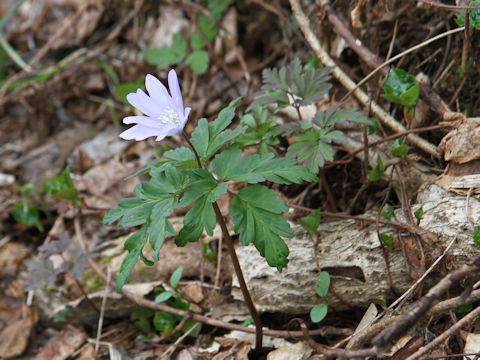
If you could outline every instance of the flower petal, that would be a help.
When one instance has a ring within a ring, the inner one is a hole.
[[[154,128],[142,125],[136,125],[121,133],[120,137],[126,140],[143,140],[149,137],[154,136],[160,136],[164,135],[164,129]]]
[[[159,128],[161,126],[159,122],[152,118],[148,116],[128,116],[123,119],[123,123],[126,124],[138,124],[146,126],[155,128]]]
[[[138,89],[136,93],[129,93],[126,97],[128,102],[137,109],[139,110],[146,115],[150,116],[155,117],[155,115],[149,106],[149,102],[145,97],[149,98],[148,97],[141,89]]]
[[[148,74],[146,77],[145,85],[148,92],[152,99],[159,105],[164,108],[167,108],[171,106],[171,97],[168,92],[166,88],[154,75]]]
[[[174,69],[171,69],[168,75],[168,80],[170,93],[176,105],[176,109],[174,110],[180,111],[184,114],[184,108],[183,99],[178,81],[178,78],[176,73]]]
[[[183,128],[188,120],[188,119],[191,109],[192,108],[188,107],[186,109],[185,107],[184,117],[182,123],[182,131],[183,129]]]

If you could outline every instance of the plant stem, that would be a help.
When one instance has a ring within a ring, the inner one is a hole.
[[[224,218],[218,206],[217,202],[213,202],[213,207],[216,215],[217,221],[220,225],[235,272],[240,285],[240,288],[248,309],[254,322],[256,329],[256,340],[255,351],[258,355],[262,348],[263,332],[263,328],[261,320],[257,312],[252,300],[245,281],[243,275],[235,250],[232,240],[228,232]]]
[[[217,221],[221,228],[227,247],[230,258],[231,258],[235,273],[239,282],[241,291],[256,328],[256,335],[255,352],[257,356],[260,354],[262,348],[263,336],[263,325],[254,305],[245,281],[241,267],[238,260],[232,240],[230,236],[223,216],[217,202],[212,203],[215,212]],[[203,168],[201,160],[195,148],[184,132],[182,132],[182,136],[191,148],[196,158],[199,168]]]

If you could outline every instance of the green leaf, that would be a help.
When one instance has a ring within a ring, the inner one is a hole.
[[[218,255],[216,251],[214,251],[208,243],[203,243],[202,246],[201,252],[203,257],[208,261],[213,264],[217,264],[217,259]]]
[[[209,8],[211,14],[215,19],[220,20],[225,10],[229,7],[232,2],[232,0],[209,0],[208,3],[208,10]]]
[[[393,250],[393,246],[394,240],[393,236],[384,233],[380,233],[379,235],[382,242],[389,250]]]
[[[185,334],[186,333],[188,332],[189,336],[196,337],[199,335],[202,328],[202,324],[201,323],[191,319],[189,319],[184,323],[186,324],[182,327],[181,332]],[[193,330],[190,329],[194,328],[193,329]]]
[[[184,227],[180,230],[179,234],[175,240],[176,246],[184,246],[189,242],[194,242],[198,240],[202,233],[204,228],[209,236],[211,236],[216,223],[216,216],[210,201],[208,199],[209,195],[205,195],[200,197],[185,216],[183,221]]]
[[[253,243],[259,252],[261,256],[265,257],[269,266],[275,267],[281,272],[288,262],[289,249],[281,237],[285,237],[290,238],[294,235],[288,224],[280,213],[288,210],[284,201],[278,199],[278,193],[264,186],[258,185],[250,185],[241,190],[234,198],[231,205],[231,213],[234,224],[234,231],[240,235],[240,241],[245,245]]]
[[[469,27],[480,28],[480,9],[472,9],[470,10],[469,11]],[[457,24],[460,26],[465,26],[465,19],[466,11],[467,10],[463,9],[458,16],[456,20]],[[474,0],[469,3],[469,6],[476,7],[476,6],[480,6],[480,1],[478,0]]]
[[[305,105],[309,104],[325,95],[332,86],[327,82],[330,78],[330,68],[311,68],[307,69],[303,68],[298,58],[295,58],[290,64],[279,69],[265,69],[262,73],[263,84],[262,89],[267,95],[261,97],[254,103],[265,104],[269,104],[276,101],[280,107],[290,105],[290,98],[288,95],[292,93],[298,98],[300,98],[299,105]]]
[[[157,65],[161,69],[165,68],[171,65],[175,65],[182,61],[185,56],[187,48],[187,43],[185,39],[179,34],[174,34],[172,44],[169,48],[165,46],[158,49],[145,49],[141,51],[146,60],[150,65]]]
[[[312,236],[316,233],[321,221],[321,217],[319,208],[306,216],[298,219],[298,221],[303,228],[308,231],[311,236]]]
[[[193,52],[186,58],[185,63],[187,65],[195,72],[200,75],[204,74],[207,71],[210,59],[210,57],[207,51],[199,50]]]
[[[469,312],[473,309],[473,305],[471,304],[467,304],[459,306],[454,309],[455,313],[460,314],[464,314]],[[475,5],[478,6],[480,5]]]
[[[381,158],[379,154],[377,157],[377,166],[369,171],[369,180],[372,181],[377,181],[382,179],[385,178],[385,167]]]
[[[169,162],[173,165],[178,168],[185,169],[195,168],[198,166],[196,160],[195,156],[193,152],[190,148],[184,147],[180,147],[172,150],[166,151],[163,155],[167,160]]]
[[[16,204],[10,211],[11,214],[17,223],[26,226],[36,226],[38,230],[43,232],[44,230],[43,226],[40,221],[40,215],[37,209],[31,205],[29,201],[25,201]]]
[[[207,16],[201,13],[198,15],[197,22],[200,30],[208,41],[211,43],[216,37],[218,33],[218,26],[215,18]],[[206,45],[203,39],[198,30],[196,30],[192,36],[190,42],[190,44],[193,50],[198,50],[202,48]]]
[[[46,194],[56,199],[65,200],[70,201],[73,205],[78,206],[82,206],[78,198],[78,190],[76,189],[70,176],[70,170],[68,165],[59,176],[54,176],[52,180],[43,182],[43,188]]]
[[[216,201],[221,195],[225,194],[228,188],[228,183],[218,183],[208,170],[201,168],[203,169],[197,169],[186,171],[186,173],[192,180],[185,190],[184,195],[179,204],[180,207],[185,207],[192,203],[196,200],[203,196],[206,196],[208,201],[212,203]]]
[[[248,316],[239,324],[242,326],[246,326],[253,325],[254,323],[252,316]]]
[[[390,148],[390,152],[393,156],[401,159],[405,158],[409,150],[409,146],[403,143],[404,142],[400,139],[396,139]]]
[[[219,150],[223,145],[239,136],[246,130],[247,126],[240,126],[233,130],[223,130],[230,125],[235,115],[235,109],[232,103],[228,107],[222,110],[215,121],[208,123],[206,119],[200,119],[196,129],[192,134],[191,141],[200,157],[203,164]]]
[[[328,272],[324,271],[322,271],[318,276],[316,281],[317,293],[320,297],[325,297],[327,294],[329,289],[330,283],[330,276]]]
[[[165,312],[155,312],[153,322],[155,329],[159,331],[162,335],[168,335],[172,333],[175,328],[176,322],[174,316]]]
[[[386,204],[383,209],[382,208],[381,214],[384,219],[389,220],[396,218],[394,211],[394,208],[388,204]]]
[[[146,226],[142,226],[142,228],[130,236],[127,240],[124,245],[129,252],[122,262],[119,273],[116,283],[116,291],[119,292],[123,286],[128,280],[133,269],[138,260],[141,255],[143,248],[147,241]]]
[[[423,218],[424,210],[423,212],[423,207],[421,207],[417,209],[414,213],[414,215],[418,221],[421,221]],[[480,241],[480,238],[479,239]]]
[[[255,183],[262,182],[266,180],[282,184],[300,183],[304,181],[315,181],[319,179],[316,176],[303,166],[298,166],[294,159],[284,158],[279,158],[273,159],[274,154],[270,153],[262,155],[257,154],[246,156],[241,158],[242,151],[236,146],[233,146],[216,155],[210,166],[220,179],[234,181],[244,181],[250,183]]]
[[[473,241],[476,246],[480,247],[480,226],[475,226],[473,231],[472,238],[473,236]]]
[[[420,88],[416,81],[414,76],[401,69],[392,66],[392,67],[388,76],[382,83],[382,87],[384,91],[383,97],[392,102],[406,107],[407,108],[413,108],[419,98],[420,92]]]
[[[170,299],[173,295],[173,293],[169,291],[165,291],[156,296],[154,301],[157,303],[161,303],[166,301]]]
[[[183,269],[182,266],[179,266],[172,274],[170,278],[170,285],[175,289],[177,288],[180,280],[182,276]]]
[[[329,306],[321,304],[323,305],[317,305],[311,310],[310,315],[311,320],[315,323],[317,323],[324,319],[326,316],[328,311],[328,307]]]
[[[149,226],[148,231],[150,234],[149,238],[149,242],[155,252],[152,255],[153,259],[157,261],[159,260],[159,252],[163,245],[164,241],[166,235],[174,235],[174,231],[172,226],[166,218],[170,216],[173,212],[176,207],[177,203],[177,197],[173,198],[170,198],[157,202],[154,206],[151,213]]]
[[[287,157],[296,158],[298,162],[303,162],[304,166],[309,169],[313,173],[318,173],[319,168],[324,166],[325,161],[333,161],[333,150],[330,144],[323,141],[329,141],[329,135],[327,130],[323,131],[323,130],[312,129],[300,134],[294,138],[295,143],[288,148]]]
[[[145,78],[139,78],[134,82],[128,82],[120,84],[116,86],[115,86],[113,91],[120,101],[126,105],[130,105],[125,97],[130,93],[138,91],[136,90],[143,87],[144,79]]]

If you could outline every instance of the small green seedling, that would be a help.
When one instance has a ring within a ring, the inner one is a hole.
[[[320,297],[325,298],[328,292],[330,284],[330,276],[327,271],[323,271],[318,275],[316,285],[317,289],[317,293]],[[320,304],[311,309],[310,317],[313,322],[317,323],[324,319],[327,314],[328,310],[328,304]]]

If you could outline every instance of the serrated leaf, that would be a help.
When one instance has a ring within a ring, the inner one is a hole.
[[[329,306],[321,304],[323,305],[317,305],[311,310],[310,315],[311,320],[315,323],[317,323],[324,319],[326,316],[328,312],[328,307]]]
[[[392,156],[402,159],[406,156],[409,150],[409,146],[403,143],[404,142],[400,139],[396,139],[390,148],[390,152]]]
[[[170,284],[175,290],[178,286],[178,284],[182,276],[183,269],[182,266],[179,266],[172,274],[170,278]]]
[[[216,155],[211,164],[213,170],[221,180],[244,181],[250,183],[255,183],[262,182],[266,180],[282,184],[300,183],[303,181],[316,181],[318,178],[304,167],[296,165],[295,159],[283,158],[279,158],[273,159],[274,154],[270,153],[262,155],[257,154],[251,155],[241,158],[242,151],[235,146],[233,146]]]
[[[207,71],[210,59],[210,57],[207,51],[199,50],[193,52],[186,58],[185,63],[187,65],[196,73],[200,75],[204,74]]]
[[[165,46],[161,48],[157,49],[145,49],[141,51],[146,60],[150,65],[157,65],[161,69],[165,68],[171,65],[175,65],[182,61],[185,56],[187,48],[187,41],[179,34],[177,33],[173,35],[172,45],[169,47]]]
[[[183,169],[196,168],[198,165],[196,161],[195,156],[193,152],[190,148],[184,147],[180,147],[172,150],[166,151],[163,155],[170,163],[176,167]]]
[[[308,231],[311,236],[314,236],[321,222],[321,217],[319,208],[306,216],[298,219],[298,221],[303,228]]]
[[[480,9],[470,9],[469,12],[469,27],[480,28]],[[466,11],[467,10],[463,9],[458,16],[456,20],[457,24],[460,26],[465,26],[465,19]],[[480,6],[480,2],[479,0],[475,0],[470,2],[468,6],[473,6],[471,7]]]
[[[196,129],[192,134],[191,141],[200,157],[203,164],[220,149],[223,145],[239,136],[246,130],[247,126],[240,126],[233,130],[224,130],[232,121],[235,115],[235,109],[232,104],[221,111],[217,119],[209,123],[208,123],[206,119],[200,119]]]
[[[123,286],[128,280],[133,269],[139,258],[145,244],[146,244],[147,240],[146,226],[142,226],[142,228],[130,236],[127,240],[124,245],[129,252],[124,259],[121,264],[119,274],[117,278],[116,285],[116,291],[119,292]]]
[[[303,69],[299,59],[295,58],[288,66],[277,69],[265,69],[262,74],[263,84],[262,89],[269,98],[265,97],[259,102],[265,104],[272,103],[272,100],[276,102],[281,106],[289,105],[291,101],[288,95],[291,93],[300,99],[299,105],[306,105],[312,103],[312,101],[319,99],[327,93],[331,86],[328,82],[330,78],[330,68],[325,68],[317,69],[313,68]]]
[[[163,245],[164,241],[166,235],[174,235],[174,233],[171,225],[167,219],[173,212],[177,204],[177,198],[170,198],[159,202],[153,207],[150,218],[150,222],[148,231],[150,232],[149,241],[154,251],[152,255],[154,260],[158,261],[159,259],[158,255],[160,250]]]
[[[61,174],[57,176],[54,176],[52,180],[43,182],[43,188],[46,194],[56,199],[65,200],[70,201],[73,205],[78,206],[82,204],[78,200],[78,190],[76,189],[70,176],[70,170],[68,165]]]
[[[45,259],[55,254],[60,254],[64,253],[71,244],[70,241],[68,231],[64,231],[58,240],[53,240],[46,244],[41,246],[37,249],[41,254],[40,258]]]
[[[44,284],[48,286],[53,286],[57,278],[58,272],[55,268],[53,262],[48,259],[43,262],[36,261],[29,263],[28,266],[30,273],[30,282],[26,289],[24,290],[28,291],[33,290],[39,287]]]
[[[289,250],[282,237],[293,238],[293,233],[285,219],[279,213],[289,210],[283,201],[278,199],[278,193],[261,185],[250,185],[241,190],[234,198],[231,205],[231,213],[234,224],[234,231],[240,235],[240,241],[245,245],[253,243],[260,253],[267,261],[270,266],[275,267],[280,271],[287,265]]]
[[[383,97],[390,101],[408,108],[413,108],[419,98],[420,92],[420,88],[416,81],[414,76],[401,69],[392,66],[388,76],[382,83],[382,87],[384,91]]]
[[[327,294],[329,289],[330,283],[330,276],[328,272],[324,271],[323,271],[318,275],[317,279],[316,284],[317,291],[316,289],[317,294],[321,297],[325,297]]]
[[[95,258],[99,256],[99,254],[93,253],[78,253],[73,256],[71,260],[71,266],[68,272],[73,278],[78,280],[82,280],[86,269],[90,267],[88,260]]]
[[[176,246],[184,246],[189,242],[194,242],[198,240],[202,233],[204,228],[209,236],[211,236],[216,223],[216,218],[215,213],[211,204],[208,200],[208,196],[205,195],[200,197],[185,216],[183,221],[184,227],[180,230],[179,234],[175,240]]]
[[[183,197],[178,205],[184,208],[203,196],[208,196],[207,200],[210,202],[214,202],[227,191],[227,184],[223,183],[218,184],[216,179],[211,174],[208,170],[201,168],[203,169],[196,169],[187,171],[186,174],[193,179],[192,180],[185,190]]]
[[[303,162],[304,166],[309,169],[313,173],[318,173],[318,169],[324,166],[325,161],[333,161],[333,148],[329,144],[323,141],[329,141],[328,137],[328,133],[329,132],[315,129],[311,129],[294,137],[295,143],[288,148],[287,157],[296,158],[298,162]]]

